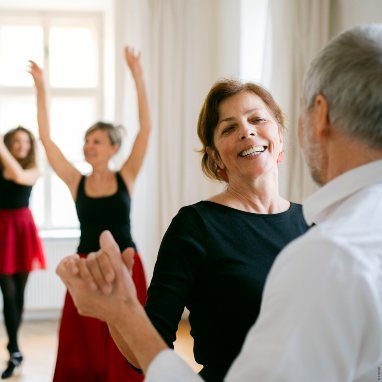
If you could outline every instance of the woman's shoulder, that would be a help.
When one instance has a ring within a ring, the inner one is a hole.
[[[206,207],[204,200],[199,202],[181,207],[171,221],[169,228],[171,231],[175,229],[177,231],[187,230],[188,231],[194,230],[198,231],[202,231],[206,224],[206,220],[208,220],[208,207]]]
[[[197,217],[202,220],[211,215],[215,215],[219,209],[219,207],[225,207],[209,200],[203,200],[196,203],[184,206],[180,208],[177,215],[185,216],[190,217]]]
[[[302,215],[303,213],[303,208],[302,204],[298,203],[297,203],[290,201],[290,206],[289,210],[291,213],[300,214]]]

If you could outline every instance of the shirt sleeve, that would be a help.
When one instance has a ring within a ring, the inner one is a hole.
[[[149,367],[145,378],[145,382],[164,382],[162,381],[171,382],[202,382],[203,380],[172,350],[164,350],[157,355],[151,363]]]
[[[152,279],[148,292],[147,302],[145,308],[150,319],[168,346],[172,347],[175,340],[179,321],[186,305],[188,304],[198,271],[204,261],[206,250],[206,232],[203,221],[192,207],[186,207],[181,209],[172,221],[166,233],[163,238],[160,248]]]
[[[306,381],[315,382],[329,381],[334,382],[357,380],[356,369],[359,364],[359,350],[368,325],[373,325],[373,318],[371,299],[372,293],[367,280],[366,273],[355,259],[360,255],[349,253],[349,248],[326,238],[315,238],[308,234],[287,246],[276,261],[267,280],[260,315],[255,325],[250,329],[241,352],[229,370],[226,381],[231,382],[241,381],[284,382]]]

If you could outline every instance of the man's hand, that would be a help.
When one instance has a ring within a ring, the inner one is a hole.
[[[128,269],[125,265],[122,259],[120,251],[110,232],[104,231],[100,237],[100,243],[101,249],[97,252],[90,254],[90,268],[88,265],[88,260],[77,255],[69,256],[63,259],[59,264],[56,271],[59,276],[67,287],[80,314],[96,318],[107,322],[111,324],[117,320],[120,312],[120,306],[121,302],[133,305],[139,304],[136,293],[136,289]],[[123,253],[123,258],[131,268],[132,262],[133,250],[129,249]]]
[[[107,251],[101,248],[107,248],[109,239],[112,238],[111,234],[105,231],[100,238],[101,249],[97,252],[90,253],[86,259],[86,268],[82,269],[82,278],[88,281],[89,286],[94,287],[94,285],[106,294],[111,294],[113,287],[113,283],[116,277],[115,272],[110,255],[111,250],[120,252],[117,245],[112,247]],[[131,276],[134,263],[134,258],[135,252],[134,248],[128,247],[122,254],[122,260]],[[117,266],[120,267],[119,261]]]

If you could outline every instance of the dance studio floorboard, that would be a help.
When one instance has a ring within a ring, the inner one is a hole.
[[[56,357],[58,321],[28,321],[23,323],[20,335],[20,346],[25,358],[23,365],[15,376],[9,379],[10,382],[51,382]],[[176,351],[197,371],[200,367],[194,362],[192,351],[193,341],[189,333],[189,325],[187,321],[182,321],[179,326],[177,341],[175,345]],[[1,371],[6,367],[6,363],[8,356],[6,349],[6,337],[3,323],[0,322],[0,365]]]

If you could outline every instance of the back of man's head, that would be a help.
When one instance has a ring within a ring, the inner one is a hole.
[[[331,41],[318,55],[312,62],[306,74],[304,89],[304,99],[306,107],[309,108],[313,105],[316,95],[321,94],[326,98],[329,105],[329,116],[330,122],[334,127],[339,129],[345,134],[364,143],[371,148],[382,149],[382,24],[373,24],[353,28],[344,32]]]

